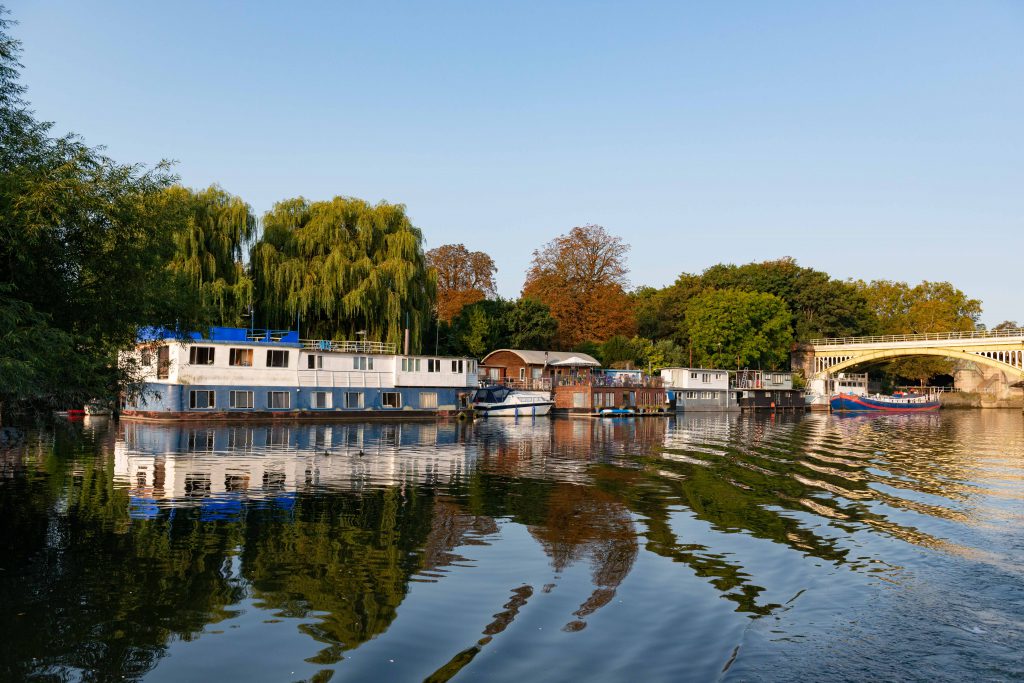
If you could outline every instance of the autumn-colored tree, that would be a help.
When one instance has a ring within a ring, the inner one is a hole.
[[[857,287],[861,290],[878,321],[880,332],[884,334],[916,334],[974,330],[981,312],[981,302],[968,296],[948,282],[923,282],[913,287],[905,282],[880,280],[869,283],[857,282]],[[947,374],[953,372],[953,362],[931,357],[920,357],[895,361],[890,366],[890,371],[899,376],[917,379],[923,384],[934,375]]]
[[[437,315],[439,319],[449,323],[458,315],[464,306],[496,296],[494,276],[497,269],[492,258],[484,252],[470,251],[462,244],[447,244],[426,252],[427,265],[437,273]]]
[[[588,340],[600,342],[618,334],[631,336],[636,328],[630,299],[625,289],[628,284],[625,258],[630,248],[619,237],[611,235],[601,226],[587,225],[573,228],[568,234],[561,235],[534,252],[533,261],[523,288],[523,296],[535,299],[547,305],[559,325],[559,345],[568,348]]]

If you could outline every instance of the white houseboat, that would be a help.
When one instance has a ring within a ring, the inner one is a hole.
[[[740,411],[740,405],[735,392],[730,386],[729,372],[721,369],[691,368],[662,368],[661,375],[670,405],[674,403],[677,411],[709,412]]]
[[[296,332],[281,332],[215,327],[206,337],[194,332],[183,340],[164,330],[145,330],[134,352],[143,372],[142,390],[125,397],[122,414],[126,418],[157,420],[275,418],[336,418],[348,415],[364,418],[371,415],[403,416],[453,414],[469,408],[471,395],[478,385],[476,360],[465,358],[396,354],[394,345],[363,341],[301,340]]]

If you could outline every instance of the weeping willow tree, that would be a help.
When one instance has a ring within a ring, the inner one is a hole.
[[[422,247],[422,232],[411,224],[402,205],[383,203],[372,205],[356,198],[336,197],[329,201],[310,202],[300,197],[279,202],[263,218],[263,237],[254,247],[251,260],[257,300],[257,319],[270,327],[289,327],[299,318],[304,337],[354,339],[358,331],[366,330],[367,338],[401,345],[407,319],[413,348],[419,350],[436,296],[436,277],[427,266]]]
[[[175,254],[168,267],[183,276],[194,289],[211,323],[234,325],[242,323],[242,314],[250,308],[254,297],[253,281],[242,261],[243,255],[255,234],[256,220],[249,206],[241,199],[214,185],[206,189],[197,191],[179,186],[168,188],[165,193],[166,210],[172,214],[178,227],[174,234]]]

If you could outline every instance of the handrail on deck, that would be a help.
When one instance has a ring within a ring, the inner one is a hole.
[[[940,341],[966,339],[993,339],[1017,337],[1024,337],[1024,328],[1009,328],[1001,330],[978,330],[951,332],[893,335],[812,339],[809,344],[817,346],[901,342],[918,341]]]
[[[396,344],[373,341],[347,340],[319,340],[303,339],[299,341],[305,350],[332,352],[376,354],[387,355],[395,355]]]

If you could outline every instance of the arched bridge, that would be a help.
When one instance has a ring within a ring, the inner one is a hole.
[[[998,369],[1019,380],[1024,379],[1024,328],[994,331],[978,331],[861,337],[814,339],[804,349],[802,366],[811,378],[822,378],[857,367],[875,364],[903,357],[934,356],[972,361]],[[798,361],[794,356],[794,368]]]

